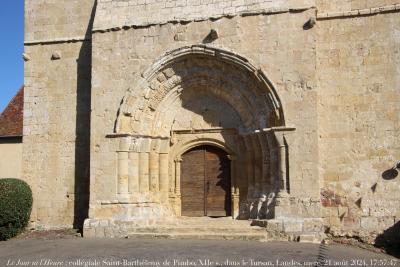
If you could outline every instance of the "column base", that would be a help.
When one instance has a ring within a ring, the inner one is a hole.
[[[232,204],[231,209],[233,219],[235,219],[239,218],[239,195],[235,194],[234,193],[231,197],[232,201],[231,200]]]
[[[286,191],[282,191],[278,193],[276,197],[275,202],[274,217],[277,219],[283,219],[287,218],[296,217],[292,212],[290,200],[290,196]]]

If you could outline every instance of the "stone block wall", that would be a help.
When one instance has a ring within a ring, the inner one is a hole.
[[[291,191],[295,197],[304,198],[303,202],[312,203],[319,200],[318,172],[317,103],[317,92],[315,76],[315,49],[316,41],[315,30],[303,30],[303,24],[316,12],[312,7],[301,12],[292,12],[286,11],[280,14],[267,14],[251,16],[226,18],[185,23],[170,23],[120,29],[105,32],[96,30],[93,36],[93,55],[92,130],[91,171],[92,179],[91,204],[96,205],[116,197],[117,179],[116,151],[118,150],[118,144],[114,139],[104,137],[113,132],[118,109],[121,101],[129,88],[135,90],[132,86],[142,73],[167,52],[184,46],[202,43],[212,28],[218,32],[219,38],[208,45],[226,50],[232,51],[248,59],[265,72],[274,84],[283,102],[287,124],[296,126],[296,133],[293,137],[293,155],[291,173],[292,180]],[[302,216],[311,217],[316,216],[315,212],[305,210]],[[134,91],[139,97],[144,92]],[[97,26],[97,20],[104,19],[100,16],[94,21]]]
[[[69,226],[87,216],[89,171],[91,175],[90,201],[94,208],[92,216],[107,217],[113,212],[112,208],[105,214],[95,214],[100,203],[114,200],[117,192],[117,163],[119,144],[117,140],[105,136],[113,133],[119,107],[127,91],[143,72],[167,52],[185,46],[202,43],[237,53],[261,68],[274,84],[282,101],[287,125],[296,127],[296,133],[291,136],[290,189],[297,215],[305,217],[323,217],[326,226],[337,230],[365,232],[382,231],[399,221],[399,178],[390,176],[387,172],[400,157],[399,135],[400,27],[398,12],[399,0],[349,0],[345,1],[311,0],[248,1],[234,0],[214,1],[200,0],[159,1],[137,0],[99,0],[94,23],[94,0],[57,2],[46,0],[26,0],[25,65],[25,103],[23,159],[23,178],[32,186],[35,200],[32,219],[38,226],[55,227]],[[395,8],[360,16],[351,15],[327,19],[319,16],[315,28],[307,28],[303,25],[316,14],[348,12],[390,5]],[[206,38],[213,28],[219,37],[212,42]],[[89,170],[89,132],[91,132],[91,165]],[[319,199],[324,207],[319,215]],[[92,100],[91,122],[89,117]]]
[[[342,232],[367,232],[382,231],[394,225],[400,218],[400,200],[397,193],[400,187],[399,177],[395,177],[390,170],[396,161],[400,159],[400,111],[399,107],[400,59],[400,17],[398,13],[389,13],[373,16],[319,20],[317,27],[318,38],[317,49],[317,60],[319,96],[318,106],[319,134],[320,176],[323,181],[322,197],[323,215],[326,225]]]
[[[396,4],[400,3],[400,0],[317,0],[316,3],[318,8],[318,12],[321,13],[330,12],[349,11],[379,7]]]
[[[25,0],[25,42],[60,39],[82,38],[87,34],[90,18],[95,1],[96,0],[78,0],[60,1],[38,0]]]
[[[170,21],[185,21],[207,19],[213,17],[230,16],[240,14],[250,14],[256,12],[261,12],[268,10],[279,12],[293,8],[301,8],[314,6],[316,0],[219,0],[171,0],[167,1],[161,0],[119,0],[115,1],[105,0],[99,0],[98,11],[98,16],[94,28],[97,29],[106,29],[114,27],[121,27],[125,25],[143,25],[164,23]]]
[[[90,108],[91,70],[91,43],[86,41],[63,42],[59,39],[69,40],[73,36],[80,36],[80,39],[90,38],[91,28],[90,20],[93,15],[94,1],[68,1],[64,2],[27,0],[25,8],[25,78],[23,162],[22,178],[26,180],[33,189],[34,201],[31,219],[35,226],[48,228],[79,226],[87,215],[88,203],[89,156]]]

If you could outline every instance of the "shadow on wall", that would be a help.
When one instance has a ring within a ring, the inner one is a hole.
[[[398,171],[395,169],[389,169],[382,173],[382,178],[386,180],[390,180],[395,179],[398,175]]]
[[[275,218],[275,214],[276,196],[277,192],[272,192],[274,193],[269,193],[268,196],[262,196],[257,199],[253,201],[249,208],[250,212],[249,218],[242,218],[245,219],[258,219],[262,220],[269,219],[273,219]]]
[[[400,221],[399,221],[391,227],[386,230],[375,239],[375,245],[376,247],[384,249],[387,253],[398,258],[400,258]]]
[[[396,222],[394,225],[387,229],[375,239],[375,246],[383,249],[389,254],[398,258],[400,258],[400,222]],[[398,177],[398,171],[399,163],[398,161],[394,167],[387,170],[382,173],[382,178],[385,180],[392,180]]]
[[[75,191],[74,214],[74,228],[78,229],[82,229],[84,220],[88,217],[89,205],[90,183],[90,133],[91,99],[91,80],[92,58],[92,44],[91,40],[92,36],[92,31],[97,5],[97,0],[94,3],[85,36],[86,41],[83,41],[77,61],[77,84],[76,129],[75,158]]]
[[[400,169],[400,161],[397,161],[394,166],[393,168],[389,169],[382,173],[382,178],[386,180],[390,180],[395,179],[398,175],[398,173]]]

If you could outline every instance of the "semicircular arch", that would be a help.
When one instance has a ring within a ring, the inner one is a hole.
[[[207,145],[216,147],[221,149],[231,156],[235,156],[237,155],[237,151],[231,147],[228,143],[215,138],[211,138],[207,137],[206,138],[202,138],[194,139],[188,141],[180,144],[171,151],[172,158],[181,158],[181,156],[190,150],[196,147]]]
[[[255,67],[245,58],[232,52],[203,45],[195,45],[177,49],[167,53],[142,74],[132,87],[127,92],[121,103],[118,113],[115,126],[114,133],[127,133],[144,134],[142,129],[148,129],[150,125],[154,125],[154,119],[158,106],[172,90],[185,90],[192,74],[196,72],[197,82],[205,87],[212,87],[216,88],[215,83],[225,84],[225,86],[230,88],[232,97],[238,104],[230,105],[243,110],[244,105],[248,110],[237,112],[245,117],[249,114],[261,114],[270,113],[267,120],[259,118],[252,120],[252,126],[245,125],[251,131],[259,128],[285,125],[285,117],[280,99],[273,84],[261,70]],[[226,91],[220,90],[227,97]],[[214,84],[207,83],[212,80]],[[244,103],[239,103],[240,99]],[[227,71],[223,71],[224,67]]]

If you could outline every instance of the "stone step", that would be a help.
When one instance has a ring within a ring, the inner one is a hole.
[[[147,232],[154,233],[167,233],[171,232],[186,233],[194,232],[199,233],[226,233],[230,234],[241,233],[247,233],[251,234],[253,233],[262,234],[266,234],[266,229],[259,227],[225,227],[227,226],[221,227],[200,227],[196,226],[190,227],[182,227],[184,226],[172,227],[163,226],[159,227],[143,227],[130,229],[130,232],[139,233],[143,233]]]
[[[142,227],[134,227],[129,229],[128,237],[135,238],[154,238],[177,239],[191,239],[226,240],[241,240],[264,241],[268,241],[268,234],[265,227],[255,226],[250,226],[252,221],[244,220],[237,220],[227,217],[221,218],[199,217],[179,217],[172,221],[165,221],[162,225]]]
[[[267,242],[268,238],[267,234],[243,233],[199,233],[195,232],[183,233],[176,232],[164,233],[159,233],[146,232],[142,233],[132,233],[128,235],[128,238],[147,238],[151,239],[155,238],[164,239],[191,239],[214,240],[235,240],[254,241]]]
[[[181,216],[179,217],[175,217],[174,219],[178,221],[201,221],[208,222],[213,221],[218,222],[216,221],[234,222],[248,222],[251,220],[240,220],[234,219],[231,217],[209,217],[205,216],[199,217],[189,217]]]
[[[250,226],[251,222],[252,221],[246,220],[235,220],[231,218],[219,218],[199,217],[180,217],[172,221],[167,224],[174,225],[195,225],[202,226],[200,225],[208,226],[212,225],[219,226],[223,225],[236,226],[246,226],[244,227]]]
[[[249,228],[253,229],[258,228],[264,228],[259,226],[254,226],[254,227],[249,224],[245,225],[235,224],[219,224],[215,223],[205,224],[200,224],[196,223],[190,224],[179,224],[173,223],[175,224],[162,223],[162,226],[169,227],[178,227],[197,228],[244,228],[242,229]]]

